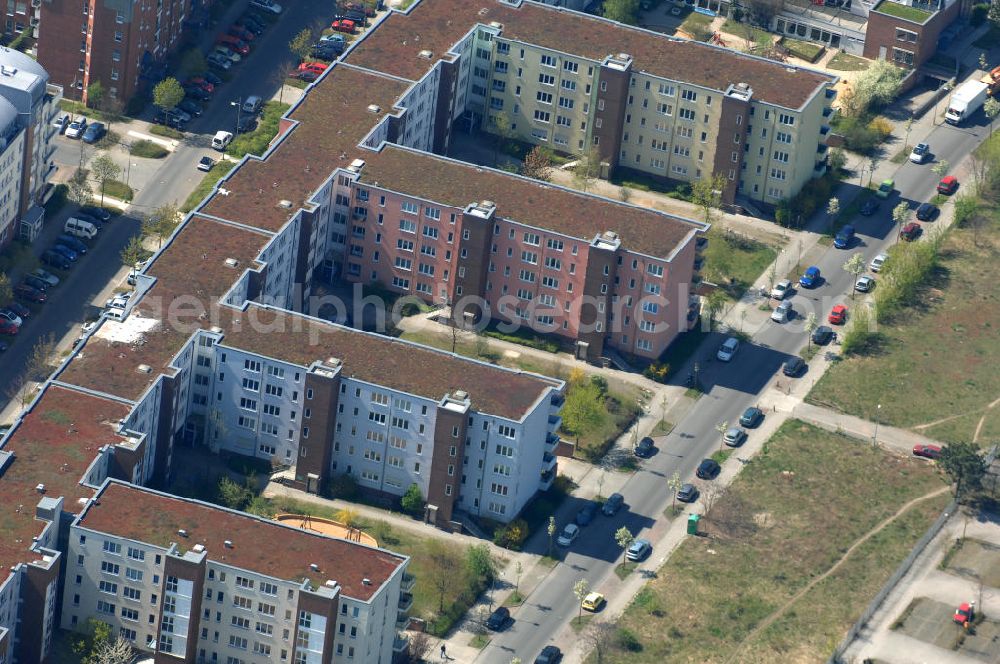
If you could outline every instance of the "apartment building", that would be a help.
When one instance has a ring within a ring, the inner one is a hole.
[[[61,627],[78,630],[89,619],[100,620],[144,651],[154,652],[155,662],[320,662],[389,664],[393,657],[401,594],[413,581],[405,574],[408,558],[360,544],[331,538],[261,518],[108,480],[69,527]]]
[[[37,49],[39,61],[51,74],[53,79],[65,88],[67,97],[86,102],[87,87],[99,81],[109,97],[126,103],[145,82],[144,75],[153,73],[179,45],[191,8],[190,0],[161,0],[145,2],[130,0],[44,0],[37,28]]]
[[[51,125],[58,111],[58,102],[62,95],[62,88],[49,84],[49,75],[35,60],[16,50],[0,48],[0,249],[19,236],[31,242],[40,231],[44,218],[44,211],[40,204],[54,166],[52,156],[55,150],[54,139],[57,129]]]

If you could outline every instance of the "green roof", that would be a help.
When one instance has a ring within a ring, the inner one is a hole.
[[[919,24],[925,23],[933,14],[933,12],[926,10],[913,7],[896,2],[892,0],[884,0],[875,9],[875,11]]]

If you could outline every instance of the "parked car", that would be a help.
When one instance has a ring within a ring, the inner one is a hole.
[[[904,226],[900,233],[901,238],[907,241],[912,241],[919,237],[922,232],[922,228],[917,222],[910,222]]]
[[[728,337],[723,343],[717,352],[717,359],[724,362],[728,362],[732,360],[739,348],[739,340],[734,337]]]
[[[206,71],[201,74],[203,78],[217,88],[222,85],[223,81],[220,77],[210,71]]]
[[[785,323],[793,316],[793,306],[791,300],[786,300],[779,303],[777,307],[772,311],[771,318],[774,321],[780,323]]]
[[[848,309],[844,304],[837,304],[832,308],[830,313],[828,316],[828,322],[835,325],[843,325],[846,321]]]
[[[193,76],[184,81],[182,85],[188,85],[201,87],[204,90],[209,93],[213,93],[215,89],[214,85],[201,76]]]
[[[224,45],[218,45],[213,49],[212,54],[228,59],[233,64],[240,62],[242,60],[242,56]]]
[[[38,303],[43,303],[48,299],[45,293],[25,284],[19,284],[13,289],[16,296],[28,301]]]
[[[328,65],[318,62],[304,62],[298,65],[297,72],[311,71],[320,74],[324,72],[327,69]]]
[[[76,262],[79,258],[78,254],[70,248],[65,245],[57,243],[51,247],[51,250],[62,255],[71,262]]]
[[[806,288],[813,288],[817,286],[821,278],[821,274],[820,269],[816,266],[809,266],[799,280],[800,285]]]
[[[942,449],[939,445],[923,444],[918,444],[913,447],[912,452],[914,456],[932,459],[936,459],[940,458]]]
[[[918,143],[912,150],[909,156],[909,161],[918,164],[923,164],[930,156],[930,146],[926,143]]]
[[[602,507],[602,513],[607,516],[613,516],[624,506],[624,496],[620,493],[617,492],[610,495]]]
[[[721,467],[717,461],[706,457],[699,465],[696,471],[696,476],[701,479],[714,479],[719,474]]]
[[[805,361],[800,357],[795,356],[790,358],[783,363],[782,371],[785,376],[796,377],[802,374],[806,366]]]
[[[17,334],[20,328],[12,322],[0,320],[0,334],[5,335],[12,336]],[[6,350],[6,343],[4,346],[4,350]]]
[[[676,496],[679,501],[687,503],[694,502],[697,498],[699,493],[694,484],[688,483],[684,483],[678,491]]]
[[[876,273],[880,272],[885,263],[888,258],[887,254],[880,253],[871,260],[870,267],[871,271]]]
[[[233,66],[233,61],[228,57],[216,52],[213,52],[206,57],[206,62],[209,66],[217,68],[227,72]]]
[[[602,593],[595,592],[591,592],[583,599],[581,605],[584,610],[595,612],[599,611],[604,605],[606,601]]]
[[[79,208],[80,212],[89,216],[97,219],[101,222],[107,222],[114,216],[107,209],[95,206],[86,205]]]
[[[341,6],[343,6],[345,10],[358,11],[362,12],[368,17],[375,17],[376,13],[375,8],[355,2],[348,2]]]
[[[242,116],[236,126],[237,133],[247,133],[255,130],[258,125],[257,119],[251,116]]]
[[[83,142],[90,144],[95,143],[105,136],[107,132],[105,125],[103,123],[95,121],[87,127],[82,136]]]
[[[293,77],[308,83],[311,83],[317,80],[321,75],[311,70],[305,70],[303,71],[297,71],[292,75]]]
[[[254,32],[245,28],[233,24],[228,28],[227,33],[247,43],[253,42],[257,36]]]
[[[14,313],[23,320],[26,320],[31,317],[31,310],[25,306],[15,301],[11,301],[6,305],[6,309]]]
[[[334,34],[325,35],[319,38],[319,44],[334,43],[339,43],[346,46],[346,39],[343,34],[337,33],[332,33]]]
[[[574,523],[570,523],[565,526],[563,530],[557,538],[556,544],[564,548],[570,546],[580,533],[579,527]]]
[[[52,267],[64,270],[68,270],[71,266],[71,262],[63,255],[51,250],[46,250],[40,257],[41,262]]]
[[[270,23],[259,14],[255,12],[251,11],[243,15],[240,20],[252,27],[254,26],[262,32],[269,28]]]
[[[190,116],[199,117],[203,112],[203,107],[195,101],[191,99],[184,99],[177,105],[177,109],[186,113]]]
[[[30,275],[24,276],[23,283],[24,283],[38,290],[46,293],[49,287],[46,282],[36,277]]]
[[[821,325],[816,327],[811,336],[812,342],[818,345],[824,345],[830,342],[834,336],[834,332],[833,329],[825,325]]]
[[[501,606],[494,610],[485,622],[485,626],[488,630],[495,631],[499,631],[506,627],[511,618],[509,609]]]
[[[58,127],[59,134],[63,134],[69,126],[71,119],[69,114],[62,114],[53,122],[53,126]]]
[[[60,282],[59,278],[51,273],[41,268],[36,268],[31,274],[31,275],[43,280],[51,287],[57,286]]]
[[[355,22],[348,19],[336,19],[331,24],[331,28],[335,31],[347,34],[355,34]]]
[[[585,526],[590,524],[597,512],[599,505],[593,501],[588,501],[578,512],[575,518],[575,523],[580,526]]]
[[[941,194],[948,195],[953,193],[957,190],[959,183],[956,177],[948,174],[941,179],[937,186],[937,192]]]
[[[874,288],[876,281],[871,277],[867,276],[858,277],[854,287],[856,291],[864,293],[869,292]]]
[[[851,225],[848,224],[841,228],[834,238],[834,247],[840,249],[845,249],[850,247],[854,240],[855,236],[855,228]]]
[[[81,137],[86,129],[87,125],[87,121],[85,117],[83,117],[72,120],[65,132],[65,134],[68,138],[72,138],[76,139]]]
[[[226,46],[231,50],[243,56],[248,56],[250,52],[249,44],[234,36],[228,34],[219,36],[216,40],[216,45],[222,45]]]
[[[314,58],[325,60],[335,60],[344,52],[345,46],[343,42],[320,42],[313,46],[310,56]]]
[[[883,199],[886,199],[890,197],[894,190],[894,179],[886,179],[881,182],[876,192],[876,196]]]
[[[652,455],[654,450],[654,442],[652,438],[647,436],[641,439],[636,446],[634,450],[634,454],[639,457],[648,457]]]
[[[264,31],[264,27],[245,17],[233,22],[233,27],[250,33],[256,36],[260,36]]]
[[[546,645],[535,659],[533,664],[558,664],[562,658],[561,650],[556,645]]]
[[[21,317],[11,310],[6,308],[0,308],[0,323],[11,323],[19,327],[24,323]]]
[[[744,412],[739,419],[739,424],[744,427],[755,428],[764,418],[764,413],[760,408],[754,407],[748,407]]]
[[[652,551],[652,545],[649,540],[640,538],[633,541],[633,542],[626,551],[626,559],[630,561],[637,562],[644,560]]]
[[[206,101],[211,99],[211,94],[207,92],[201,87],[194,85],[181,86],[186,96],[201,101]],[[189,115],[187,119],[191,119]]]
[[[878,199],[874,197],[868,197],[862,205],[859,211],[862,216],[871,216],[879,209],[880,203]]]
[[[916,212],[916,218],[921,221],[931,221],[936,218],[939,212],[939,208],[934,204],[925,202],[919,206]]]
[[[743,444],[748,436],[742,428],[736,427],[729,427],[723,436],[724,444],[730,447],[737,447]]]
[[[272,0],[250,0],[250,6],[275,14],[280,14],[282,11],[282,6]]]
[[[197,163],[197,169],[205,172],[209,172],[213,168],[215,164],[214,160],[207,156],[203,156]]]
[[[792,291],[792,281],[785,279],[787,280],[782,280],[775,284],[770,293],[771,298],[782,300]]]

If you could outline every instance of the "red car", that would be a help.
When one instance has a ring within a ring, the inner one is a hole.
[[[917,222],[911,222],[905,225],[899,234],[905,241],[914,241],[922,232],[922,228]]]
[[[974,618],[974,613],[970,603],[962,603],[953,616],[953,621],[964,626],[964,627],[968,627],[972,622]]]
[[[8,320],[0,317],[0,335],[10,335],[12,336],[17,334],[19,330],[19,326]]]
[[[317,62],[303,62],[298,67],[297,71],[302,72],[309,71],[318,74],[320,74],[324,72],[328,65]]]
[[[181,86],[195,86],[209,93],[214,93],[214,85],[201,77],[193,77],[186,80]]]
[[[953,193],[957,190],[959,183],[956,177],[951,175],[949,175],[942,178],[937,186],[937,190],[939,194],[949,195]]]
[[[46,302],[47,298],[46,294],[26,284],[20,284],[13,288],[15,295],[32,302],[41,303]]]
[[[845,323],[848,309],[845,305],[839,304],[833,307],[828,317],[828,321],[832,324],[840,325]]]
[[[231,25],[227,33],[249,43],[256,39],[256,35],[250,31],[242,27],[235,25]]]
[[[913,447],[912,452],[914,456],[932,459],[939,459],[941,452],[941,447],[936,445],[924,444],[918,444]]]
[[[339,19],[331,22],[331,28],[335,31],[351,34],[355,34],[355,23],[348,19]]]
[[[234,36],[230,35],[222,35],[217,39],[216,44],[226,46],[235,52],[243,56],[248,55],[250,51],[249,47],[245,42]]]

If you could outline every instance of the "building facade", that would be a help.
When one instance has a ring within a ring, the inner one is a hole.
[[[864,53],[867,58],[888,60],[906,69],[916,69],[925,64],[937,51],[942,32],[959,17],[962,4],[956,0],[925,3],[902,3],[891,0],[883,0],[868,13],[868,19]]]

